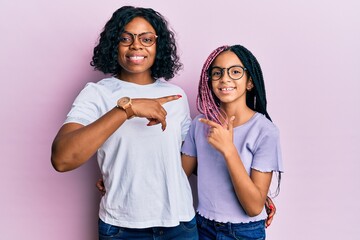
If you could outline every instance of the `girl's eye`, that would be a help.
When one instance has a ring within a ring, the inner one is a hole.
[[[219,71],[213,71],[212,74],[212,76],[217,76],[221,75],[221,72]]]

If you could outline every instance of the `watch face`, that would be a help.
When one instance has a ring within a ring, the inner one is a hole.
[[[123,97],[118,100],[117,105],[118,108],[123,108],[121,109],[125,110],[127,117],[127,119],[130,119],[134,117],[135,116],[133,111],[131,107],[131,99],[128,97]]]
[[[120,99],[119,98],[118,105],[122,107],[123,107],[130,102],[130,98],[128,97],[124,97]]]

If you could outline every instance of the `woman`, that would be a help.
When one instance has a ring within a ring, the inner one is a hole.
[[[138,8],[126,6],[117,10],[106,24],[95,49],[91,64],[95,69],[113,75],[96,83],[88,83],[75,100],[64,124],[60,129],[53,143],[52,150],[52,164],[56,170],[62,172],[72,170],[82,165],[96,152],[99,165],[107,192],[101,200],[99,214],[99,239],[151,239],[160,236],[164,239],[196,239],[198,238],[190,186],[181,165],[179,152],[191,121],[186,96],[182,89],[165,81],[172,78],[182,66],[177,55],[174,34],[161,14],[149,8]]]

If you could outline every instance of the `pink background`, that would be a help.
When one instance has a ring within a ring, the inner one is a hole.
[[[356,0],[330,1],[321,0],[295,1],[229,1],[192,0],[172,1],[100,1],[78,0],[47,1],[43,0],[22,1],[16,0],[0,0],[0,70],[1,75],[0,102],[1,111],[0,140],[1,160],[0,239],[73,240],[97,239],[97,216],[99,195],[94,186],[99,174],[95,158],[77,170],[66,173],[57,173],[50,164],[50,145],[75,97],[87,81],[98,81],[102,76],[89,66],[94,45],[103,26],[117,8],[127,4],[154,8],[164,15],[176,31],[184,70],[172,81],[186,90],[192,107],[192,115],[196,115],[195,100],[200,69],[205,59],[214,48],[223,44],[243,44],[255,54],[263,67],[268,95],[268,107],[271,116],[280,129],[285,169],[280,196],[275,199],[278,209],[274,222],[268,230],[268,239],[279,240],[330,239],[355,239],[359,237],[360,193],[360,110],[359,106],[360,72],[359,62],[360,50],[360,2]]]

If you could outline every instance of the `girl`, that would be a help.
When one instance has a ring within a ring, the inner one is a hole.
[[[239,45],[233,46],[223,46],[218,48],[210,54],[203,67],[200,79],[197,102],[198,109],[201,114],[193,120],[188,134],[182,148],[182,157],[183,167],[188,176],[192,174],[197,166],[198,192],[197,222],[200,239],[265,239],[265,220],[267,216],[264,205],[268,194],[273,172],[279,172],[279,181],[282,170],[282,163],[278,129],[272,122],[266,108],[266,97],[263,76],[259,63],[250,51]]]
[[[198,239],[191,189],[187,177],[182,169],[180,157],[180,150],[191,121],[187,99],[182,89],[167,82],[177,73],[181,66],[177,55],[174,34],[169,28],[163,16],[152,9],[126,6],[117,10],[106,24],[95,49],[91,64],[95,69],[112,76],[95,83],[88,83],[75,100],[66,120],[54,140],[52,148],[52,164],[56,170],[62,172],[72,170],[87,162],[95,152],[107,192],[101,200],[99,212],[99,239]]]

